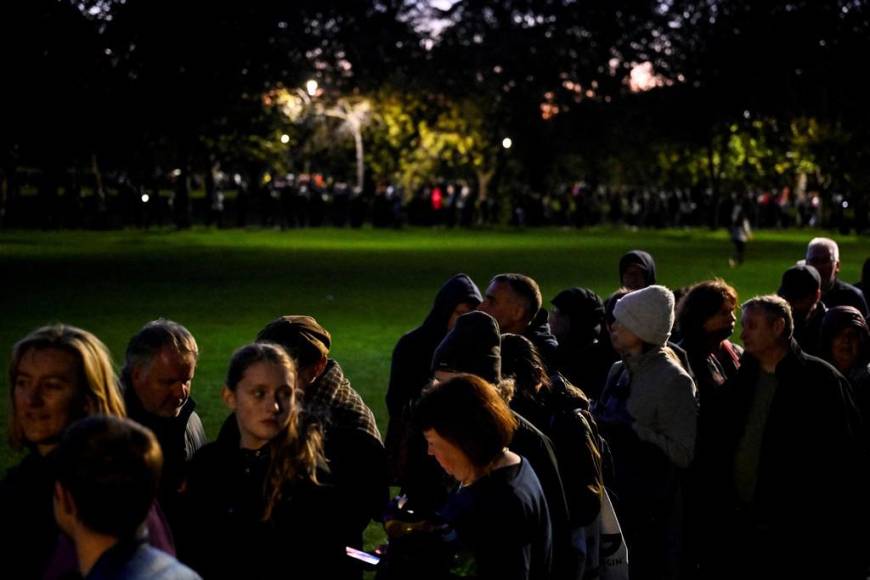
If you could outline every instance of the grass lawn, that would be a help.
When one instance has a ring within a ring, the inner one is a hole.
[[[656,257],[660,282],[674,288],[717,275],[734,284],[743,298],[776,290],[783,270],[803,256],[806,243],[816,233],[808,231],[760,232],[748,247],[746,265],[733,271],[726,264],[732,248],[725,231],[694,230],[635,231],[606,228],[579,231],[552,229],[471,231],[416,229],[393,231],[318,229],[289,231],[233,230],[82,232],[0,232],[0,346],[7,354],[13,343],[35,327],[58,320],[92,330],[107,343],[119,363],[129,337],[148,320],[163,316],[187,325],[199,342],[201,357],[192,389],[209,436],[214,436],[227,413],[218,395],[231,351],[251,340],[263,325],[280,314],[313,314],[334,336],[333,356],[340,361],[355,387],[373,409],[383,431],[387,420],[384,401],[392,349],[401,334],[422,322],[438,288],[452,273],[467,272],[483,290],[492,274],[510,271],[525,272],[539,281],[546,302],[567,286],[588,286],[603,296],[616,288],[618,256],[632,248],[646,249]],[[844,280],[857,280],[862,262],[870,253],[870,238],[839,237]],[[0,470],[18,459],[4,441],[0,446]],[[6,432],[8,396],[3,393],[0,431]],[[6,382],[8,355],[1,356],[0,370]]]

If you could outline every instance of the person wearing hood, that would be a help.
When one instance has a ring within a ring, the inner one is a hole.
[[[852,394],[856,404],[865,419],[870,417],[870,333],[865,319],[856,308],[848,306],[836,306],[827,311],[822,322],[819,345],[819,356],[833,365],[848,379],[852,387]]]
[[[592,400],[597,399],[603,386],[612,362],[607,355],[607,345],[602,344],[600,339],[605,317],[605,309],[601,299],[596,293],[587,288],[571,288],[561,291],[551,302],[553,306],[550,312],[550,327],[559,344],[556,354],[556,368],[571,383],[580,387]]]
[[[421,325],[405,334],[400,338],[393,351],[390,377],[386,398],[389,421],[386,434],[386,449],[393,482],[401,483],[403,468],[403,452],[410,422],[409,403],[417,400],[426,384],[430,381],[432,356],[437,346],[454,325],[459,316],[475,309],[483,300],[478,288],[468,275],[460,273],[447,280],[437,293],[431,310]]]
[[[682,546],[682,506],[681,475],[693,460],[697,428],[696,385],[667,343],[674,320],[674,301],[672,292],[663,286],[653,285],[628,293],[615,304],[611,332],[612,343],[622,360],[612,367],[602,395],[593,412],[603,435],[610,445],[614,467],[614,502],[631,554],[632,578],[670,578],[678,576]]]
[[[556,337],[552,334],[548,320],[548,311],[542,308],[542,298],[539,286],[535,280],[523,274],[505,273],[496,276],[491,280],[479,309],[495,318],[502,332],[522,335],[529,339],[536,347],[543,358],[549,372],[555,370],[558,345]]]
[[[644,288],[648,286],[656,284],[656,266],[652,255],[647,252],[640,250],[632,250],[623,255],[620,259],[619,264],[619,286],[624,287],[632,291]]]
[[[821,279],[818,271],[812,266],[804,264],[798,264],[785,271],[777,294],[788,302],[791,307],[794,324],[794,330],[793,337],[807,354],[817,354],[822,322],[827,310],[826,306],[821,300]]]

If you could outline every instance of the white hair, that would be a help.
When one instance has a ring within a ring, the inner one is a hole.
[[[831,257],[832,262],[839,262],[839,251],[838,244],[833,239],[821,237],[815,237],[808,243],[806,254],[806,258],[808,261],[816,248],[825,248]]]

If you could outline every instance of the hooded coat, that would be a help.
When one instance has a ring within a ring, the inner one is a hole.
[[[644,269],[646,276],[645,284],[648,286],[656,284],[656,265],[652,256],[647,252],[640,250],[632,250],[623,255],[620,259],[619,264],[619,279],[618,284],[621,288],[623,284],[623,275],[628,266],[634,264],[640,265]]]
[[[386,437],[387,456],[394,479],[399,477],[402,450],[406,437],[409,420],[408,405],[418,398],[423,388],[431,378],[431,368],[433,353],[447,333],[449,320],[458,305],[465,303],[476,306],[482,302],[482,295],[472,280],[466,274],[457,274],[448,280],[437,293],[431,310],[421,325],[402,336],[393,351],[390,379],[386,397],[389,420]]]
[[[553,372],[557,369],[557,358],[558,342],[555,336],[552,334],[548,320],[549,316],[548,310],[541,308],[529,324],[527,328],[522,334],[534,344],[547,367],[548,371]]]

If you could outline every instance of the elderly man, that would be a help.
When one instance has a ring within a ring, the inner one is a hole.
[[[790,305],[779,296],[758,296],[743,304],[742,336],[745,352],[738,374],[724,386],[710,414],[720,435],[700,459],[708,477],[710,529],[706,535],[706,578],[753,577],[803,577],[862,578],[866,541],[864,532],[837,533],[837,530],[864,530],[866,456],[862,442],[862,428],[845,379],[827,363],[804,353],[793,339],[793,321]],[[813,550],[794,552],[797,546],[805,545],[807,531],[813,530]]]
[[[868,309],[863,292],[857,288],[840,280],[838,274],[840,270],[839,249],[837,244],[833,239],[818,237],[811,240],[808,245],[805,258],[806,264],[814,267],[820,274],[822,295],[821,299],[828,308],[839,306],[852,306],[858,309],[866,319],[868,315]]]
[[[121,379],[128,416],[154,433],[160,445],[164,459],[160,490],[158,497],[171,522],[175,519],[180,488],[184,480],[186,463],[207,441],[202,422],[195,410],[195,404],[190,395],[198,358],[198,346],[192,334],[182,325],[170,320],[159,319],[147,323],[130,341],[127,347],[125,365],[121,373]]]
[[[484,300],[477,309],[495,318],[502,333],[511,333],[525,336],[535,345],[550,370],[555,370],[558,341],[552,333],[548,321],[548,311],[542,308],[542,296],[537,282],[524,274],[506,273],[494,277],[487,288]]]

